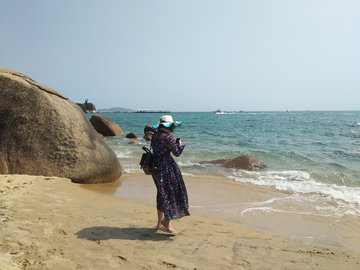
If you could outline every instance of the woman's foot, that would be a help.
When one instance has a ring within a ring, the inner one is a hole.
[[[162,226],[158,226],[157,228],[162,231],[173,235],[176,235],[177,233],[171,225],[170,220],[166,220],[164,219],[160,222]]]
[[[171,235],[177,235],[177,233],[174,229],[170,228],[160,227],[155,228],[160,231],[164,232]]]
[[[158,223],[156,227],[156,230],[159,230],[159,228],[164,228],[164,226],[160,223]]]

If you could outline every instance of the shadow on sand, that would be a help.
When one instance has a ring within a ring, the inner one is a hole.
[[[130,227],[128,228],[124,228],[101,226],[93,226],[95,227],[85,228],[76,233],[78,239],[87,239],[91,241],[102,241],[112,239],[123,239],[132,240],[155,241],[165,241],[163,240],[172,241],[172,235],[158,233],[154,228],[134,228]]]

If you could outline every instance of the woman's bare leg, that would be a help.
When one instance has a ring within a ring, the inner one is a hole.
[[[164,213],[158,210],[157,209],[158,221],[157,228],[160,227],[165,228],[166,230],[165,232],[172,234],[177,234],[173,227],[172,226],[170,220],[168,220],[164,219]],[[162,230],[163,232],[163,229],[159,229]]]
[[[164,218],[164,212],[162,212],[158,210],[157,211],[158,220],[157,227],[159,227],[163,226],[162,223],[161,223]]]

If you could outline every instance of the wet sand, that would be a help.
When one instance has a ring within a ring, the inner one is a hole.
[[[169,236],[155,231],[156,219],[155,202],[144,199],[155,194],[152,181],[144,176],[125,176],[121,181],[107,185],[97,185],[96,189],[106,191],[102,193],[91,190],[94,186],[85,186],[71,183],[69,179],[19,175],[0,175],[0,261],[1,269],[182,269],[358,269],[360,265],[360,253],[331,245],[311,244],[276,237],[251,229],[240,222],[231,220],[218,210],[219,216],[211,214],[216,211],[205,207],[210,195],[194,196],[197,184],[203,190],[204,186],[200,181],[186,179],[190,198],[190,203],[193,207],[191,216],[174,221],[174,226],[179,233],[177,236]],[[241,195],[251,200],[266,200],[268,195],[264,192],[260,192],[264,197],[257,198],[257,190],[243,190],[249,196]],[[219,195],[223,191],[214,185],[208,185],[213,191],[212,195],[213,206],[219,205]],[[108,195],[111,190],[117,190],[135,198],[126,199]],[[138,192],[139,186],[143,193]]]
[[[310,203],[305,203],[297,200],[297,195],[287,191],[279,191],[272,188],[237,182],[223,178],[195,177],[183,176],[188,190],[190,209],[191,213],[220,218],[246,225],[253,229],[270,235],[303,242],[317,244],[326,244],[360,253],[360,234],[358,229],[360,225],[360,218],[349,215],[338,217],[327,211],[324,206],[319,211],[319,206],[309,198]],[[140,174],[128,174],[119,182],[105,185],[101,188],[93,185],[85,185],[84,187],[113,196],[143,202],[155,206],[155,200],[156,190],[151,177]]]

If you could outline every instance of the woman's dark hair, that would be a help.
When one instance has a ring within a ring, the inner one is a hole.
[[[170,132],[174,132],[175,126],[174,122],[170,127],[165,127],[165,126],[161,124],[160,123],[159,128],[162,127],[170,131]]]

